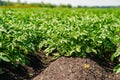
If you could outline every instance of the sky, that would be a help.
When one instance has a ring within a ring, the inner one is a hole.
[[[35,3],[40,2],[38,3],[42,2],[46,3],[50,3],[58,5],[63,4],[71,4],[73,6],[79,6],[77,5],[86,6],[116,6],[120,5],[120,0],[21,0],[21,2],[25,2],[26,1],[28,3]],[[18,0],[9,0],[12,1],[16,2]],[[6,0],[6,1],[7,1],[8,0]]]

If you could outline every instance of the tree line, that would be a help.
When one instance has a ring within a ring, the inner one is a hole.
[[[17,0],[17,2],[11,2],[8,0],[9,1],[4,1],[0,0],[0,6],[25,6],[38,7],[48,7],[52,8],[57,7],[62,7],[71,8],[73,7],[69,4],[65,5],[61,4],[62,5],[55,5],[48,3],[42,3],[44,2],[38,3],[29,3],[29,4],[26,2],[22,3],[22,2],[19,1],[21,0]]]

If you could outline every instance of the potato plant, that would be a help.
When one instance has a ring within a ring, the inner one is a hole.
[[[120,53],[120,15],[119,17],[120,12],[119,9],[96,9],[98,8],[90,9],[86,8],[80,9],[74,8],[76,9],[70,9],[64,8],[66,9],[58,8],[60,9],[55,8],[49,9],[51,8],[42,8],[36,9],[32,8],[30,9],[1,9],[0,12],[0,61],[5,61],[15,65],[20,64],[25,64],[27,59],[26,60],[26,55],[30,53],[36,53],[37,51],[44,50],[44,51],[48,57],[51,53],[52,54],[54,59],[55,59],[61,56],[74,56],[85,57],[89,55],[94,55],[99,58],[103,58],[103,55],[112,53],[111,60],[113,61],[117,58],[120,62],[120,57],[119,59]],[[116,73],[120,72],[120,64],[113,69]]]

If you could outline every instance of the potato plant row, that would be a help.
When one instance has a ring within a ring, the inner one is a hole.
[[[5,61],[15,65],[20,64],[25,64],[27,59],[26,56],[30,53],[35,53],[38,51],[44,51],[46,54],[46,56],[53,55],[53,59],[55,59],[61,56],[72,56],[85,57],[89,55],[98,57],[99,58],[103,58],[103,55],[106,54],[108,55],[112,53],[111,58],[112,61],[117,58],[119,61],[120,51],[120,18],[119,13],[120,15],[120,10],[118,9],[98,9],[96,8],[92,9],[84,8],[80,9],[74,8],[75,9],[59,8],[52,8],[54,9],[46,8],[39,8],[34,9],[30,8],[32,9],[1,9],[0,12],[0,61]],[[116,73],[120,72],[120,64],[113,69]]]

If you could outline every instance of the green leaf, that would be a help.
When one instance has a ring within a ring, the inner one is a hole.
[[[120,73],[120,64],[118,65],[114,68],[114,72],[117,74]]]
[[[120,47],[119,48],[118,47],[116,51],[111,57],[112,62],[116,57],[120,56]]]
[[[7,56],[6,54],[5,56],[5,54],[1,52],[0,55],[0,59],[7,62],[11,62],[10,61]]]
[[[76,49],[77,52],[81,52],[81,47],[79,46],[77,46]]]

